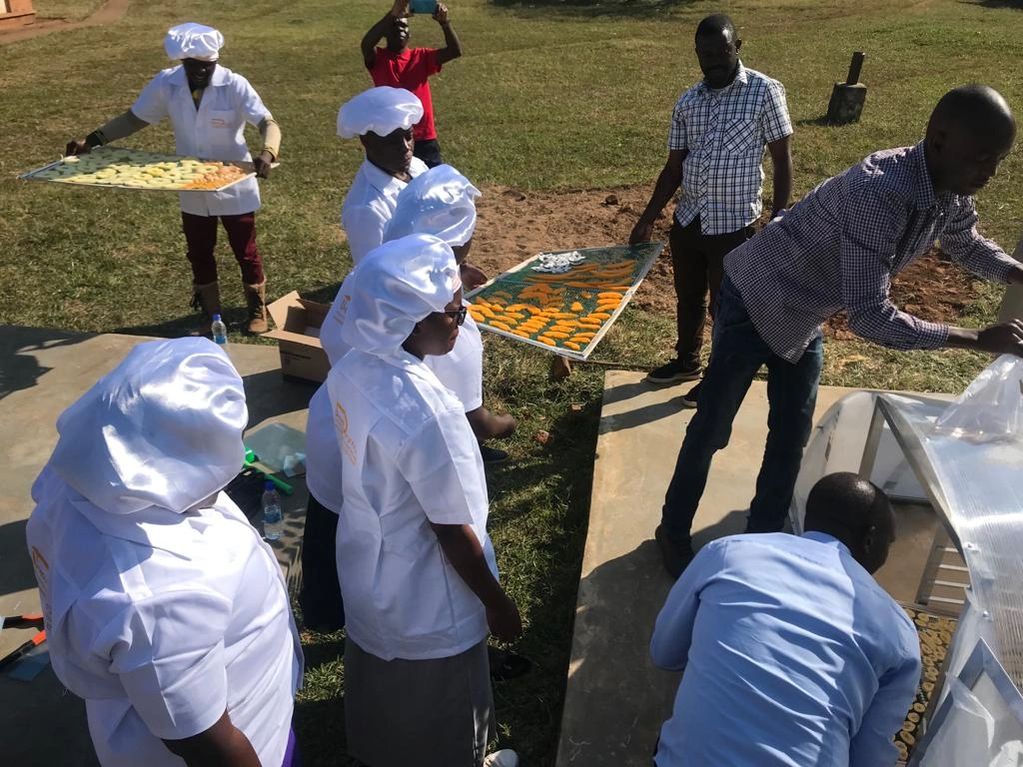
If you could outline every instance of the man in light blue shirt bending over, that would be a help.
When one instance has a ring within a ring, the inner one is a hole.
[[[896,602],[871,577],[884,564],[895,535],[890,502],[879,488],[849,472],[821,478],[808,496],[803,537],[783,533],[735,535],[706,544],[676,582],[658,618],[651,644],[653,663],[668,670],[685,672],[677,693],[672,717],[663,725],[655,758],[656,767],[691,765],[728,765],[732,767],[891,767],[899,756],[892,741],[912,702],[920,677],[920,649],[914,626]]]

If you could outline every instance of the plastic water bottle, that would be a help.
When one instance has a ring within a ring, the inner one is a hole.
[[[264,536],[267,540],[274,541],[279,540],[283,531],[283,521],[280,497],[273,482],[265,481],[262,503]]]
[[[213,341],[217,344],[223,346],[227,344],[227,331],[225,323],[222,320],[221,315],[218,313],[213,315],[213,319],[211,327]]]

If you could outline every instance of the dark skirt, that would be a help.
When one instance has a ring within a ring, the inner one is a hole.
[[[337,572],[336,539],[338,515],[322,505],[310,494],[308,499],[301,556],[302,568],[302,585],[298,599],[302,611],[304,627],[323,634],[340,630],[345,624],[344,608]]]
[[[345,714],[348,755],[371,767],[481,767],[488,744],[495,735],[495,721],[486,640],[453,657],[417,661],[397,659],[386,661],[366,652],[349,638],[345,650]]]

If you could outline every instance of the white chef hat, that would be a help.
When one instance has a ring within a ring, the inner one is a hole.
[[[193,22],[188,22],[176,26],[169,29],[165,37],[164,44],[165,51],[170,59],[176,61],[187,59],[194,59],[204,61],[216,61],[219,57],[219,51],[224,45],[223,35],[216,29]]]
[[[58,417],[59,440],[47,466],[67,484],[100,509],[115,514],[128,514],[153,506],[181,513],[225,487],[239,473],[244,457],[242,436],[248,417],[242,381],[223,349],[203,337],[139,343],[113,371],[108,373]]]
[[[443,240],[453,247],[463,245],[472,238],[476,222],[475,199],[482,194],[470,181],[450,165],[442,164],[431,169],[413,179],[398,195],[395,211],[385,228],[383,238],[384,242],[414,233],[431,234]]]
[[[418,322],[433,312],[444,311],[461,285],[460,273],[450,246],[438,238],[422,234],[415,234],[385,243],[372,251],[355,267],[343,284],[339,300],[344,306],[341,328],[341,339],[350,346],[373,355],[384,356],[396,353]]]
[[[407,130],[420,121],[423,115],[423,107],[420,99],[408,90],[386,86],[379,86],[364,91],[343,104],[339,111],[337,121],[337,132],[340,137],[348,139],[371,132],[379,136],[385,136],[398,129]]]

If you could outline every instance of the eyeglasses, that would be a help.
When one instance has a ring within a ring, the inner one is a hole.
[[[467,308],[463,306],[458,309],[450,311],[438,312],[436,313],[454,318],[457,326],[462,326],[467,315]]]

